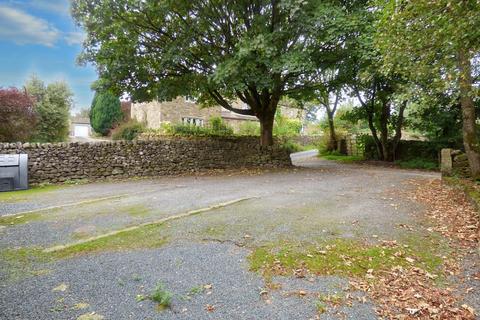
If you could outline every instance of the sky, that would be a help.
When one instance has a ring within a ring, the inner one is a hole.
[[[94,95],[89,86],[98,78],[94,66],[80,66],[76,63],[76,59],[81,50],[81,45],[84,35],[83,31],[76,25],[70,15],[69,0],[0,0],[0,87],[21,87],[33,73],[46,83],[58,81],[66,81],[74,93],[74,112],[89,106]]]

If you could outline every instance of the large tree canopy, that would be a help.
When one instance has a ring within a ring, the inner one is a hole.
[[[458,100],[462,108],[463,132],[464,147],[469,159],[470,166],[474,177],[480,180],[480,146],[477,136],[476,123],[475,100],[479,99],[479,92],[478,83],[479,79],[480,31],[480,1],[422,0],[376,0],[383,16],[378,24],[377,45],[384,57],[384,65],[387,72],[398,71],[407,76],[409,80],[424,83],[428,83],[430,88],[442,93],[448,93],[452,98],[452,104]]]
[[[87,31],[88,35],[80,61],[96,63],[100,76],[99,87],[106,87],[119,93],[128,92],[134,100],[143,101],[153,99],[168,100],[180,95],[194,95],[205,105],[218,104],[237,113],[257,116],[261,123],[263,144],[271,144],[273,121],[279,100],[286,95],[304,95],[319,85],[318,71],[340,60],[343,44],[348,37],[355,36],[357,19],[351,14],[361,1],[319,0],[304,1],[292,0],[201,0],[197,1],[151,0],[142,1],[132,0],[73,0],[73,17]],[[249,106],[244,109],[234,108],[232,102],[239,99]]]

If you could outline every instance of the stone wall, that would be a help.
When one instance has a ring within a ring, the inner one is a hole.
[[[441,171],[443,176],[455,176],[465,178],[471,177],[471,174],[467,156],[466,154],[459,150],[447,149],[441,149]]]
[[[137,121],[145,123],[148,128],[155,129],[159,129],[162,123],[170,123],[175,124],[182,123],[182,118],[186,117],[202,119],[206,125],[206,122],[212,117],[221,115],[221,107],[202,108],[196,103],[188,101],[184,97],[179,97],[171,101],[162,102],[154,101],[146,103],[133,103],[131,107],[131,117]]]
[[[277,146],[271,147],[260,147],[257,138],[244,137],[240,138],[198,138],[194,139],[180,138],[174,138],[150,141],[138,141],[128,142],[124,141],[93,143],[58,143],[54,144],[20,143],[0,143],[0,154],[28,153],[29,157],[29,177],[31,183],[55,183],[73,179],[88,179],[93,180],[113,177],[122,178],[138,176],[156,176],[176,174],[181,174],[209,169],[267,167],[282,167],[292,165],[288,153]]]

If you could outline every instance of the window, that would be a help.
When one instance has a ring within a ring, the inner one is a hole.
[[[187,117],[183,117],[182,120],[183,124],[193,125],[196,126],[203,127],[204,125],[204,120],[200,118]]]
[[[195,103],[197,102],[195,98],[191,96],[186,96],[185,98],[185,102],[190,103]]]

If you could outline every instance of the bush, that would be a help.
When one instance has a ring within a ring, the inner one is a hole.
[[[92,102],[90,117],[91,126],[96,132],[103,135],[107,135],[117,122],[122,120],[123,116],[121,109],[121,103],[119,98],[109,92],[103,92],[101,93],[96,93]]]
[[[131,141],[137,138],[144,130],[144,126],[140,123],[136,121],[133,120],[122,124],[113,131],[112,135],[112,139],[115,140],[126,140]]]
[[[213,117],[209,119],[209,127],[213,135],[225,136],[229,136],[233,135],[233,130],[229,125],[225,123],[221,117]]]
[[[283,141],[279,141],[280,148],[281,148],[289,153],[289,154],[301,151],[303,151],[303,148],[297,143],[289,139],[284,139]]]
[[[438,164],[439,163],[428,160],[421,158],[414,158],[416,159],[412,159],[403,161],[399,161],[395,162],[402,168],[409,169],[419,169],[434,170],[438,169]]]
[[[39,142],[59,142],[67,140],[69,131],[69,122],[70,112],[73,102],[72,98],[73,94],[68,86],[65,82],[56,82],[45,85],[43,81],[32,75],[25,85],[26,91],[35,98],[35,109],[38,119],[35,129],[35,134],[32,140]]]
[[[298,119],[290,119],[285,117],[278,112],[275,118],[275,120],[273,130],[273,134],[276,136],[296,136],[300,135],[302,124],[300,120]]]
[[[33,132],[32,127],[34,127],[36,122],[36,114],[34,110],[32,97],[26,93],[22,92],[15,88],[10,88],[8,89],[0,89],[0,142],[21,142],[28,141]]]
[[[185,136],[199,136],[203,137],[208,136],[233,136],[233,129],[229,126],[219,117],[212,117],[209,121],[207,126],[203,127],[189,124],[167,124],[163,125],[161,129],[163,133],[168,135]]]
[[[244,121],[239,125],[239,129],[238,133],[239,135],[250,136],[259,136],[260,134],[260,126],[259,122],[253,121]]]

